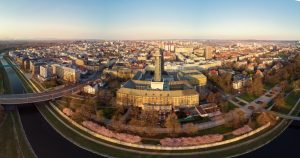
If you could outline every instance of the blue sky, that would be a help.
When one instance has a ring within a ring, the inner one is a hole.
[[[0,39],[169,39],[173,38],[180,39],[253,39],[300,40],[300,3],[295,0],[46,0],[0,0]]]

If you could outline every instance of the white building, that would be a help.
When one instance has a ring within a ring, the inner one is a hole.
[[[43,81],[49,80],[52,76],[53,72],[53,68],[51,66],[47,65],[43,65],[41,66],[40,67],[40,71],[39,78]]]
[[[84,86],[83,91],[86,93],[96,95],[94,94],[98,93],[99,89],[99,85],[97,84],[93,85],[88,85]]]
[[[52,66],[53,70],[53,74],[62,79],[66,81],[74,83],[78,82],[80,77],[80,73],[77,69],[69,67],[63,66],[57,64],[53,64]]]

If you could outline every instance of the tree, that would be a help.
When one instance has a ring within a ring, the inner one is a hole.
[[[283,80],[285,81],[281,81],[280,84],[280,85],[283,91],[287,90],[288,86],[288,84],[287,80]]]
[[[171,115],[170,113],[165,121],[165,127],[171,129],[173,133],[177,133],[181,128],[181,126],[179,122],[176,114],[175,113],[171,113]]]
[[[116,107],[117,106],[116,97],[112,97],[109,102],[109,105],[113,107]]]
[[[80,123],[85,120],[82,116],[81,113],[80,109],[75,109],[75,111],[73,115],[71,116],[72,120],[76,121],[76,122]]]
[[[285,104],[284,95],[285,94],[281,93],[274,99],[274,103],[277,108],[281,108],[285,107]]]
[[[231,82],[232,76],[232,74],[230,73],[225,73],[221,75],[220,76],[216,75],[211,76],[210,79],[220,88],[227,93],[231,92],[232,90],[232,85],[231,87],[232,80]]]
[[[292,83],[293,89],[300,89],[300,79],[297,80]]]
[[[141,118],[143,120],[144,120],[147,127],[156,127],[159,121],[159,115],[157,111],[142,111]]]
[[[96,113],[97,119],[99,120],[103,120],[104,119],[104,115],[102,110],[98,110]]]
[[[217,91],[217,93],[210,92],[207,97],[207,101],[211,103],[219,103],[220,95]]]
[[[159,133],[155,132],[155,129],[151,127],[146,127],[145,133],[149,136],[155,136]]]
[[[273,125],[276,123],[276,115],[274,113],[270,112],[263,112],[261,113],[257,116],[256,115],[256,120],[259,125],[262,126],[270,122],[272,126]]]
[[[195,124],[191,123],[187,123],[184,127],[184,132],[188,134],[195,134],[198,130],[197,126]]]
[[[226,113],[229,111],[229,107],[228,102],[224,102],[226,101],[219,103],[219,105],[221,112]]]
[[[261,78],[257,76],[254,76],[252,83],[250,87],[250,93],[255,96],[258,97],[263,94],[264,86],[263,88],[263,83]]]
[[[87,98],[84,102],[80,107],[75,109],[75,112],[73,116],[72,117],[75,121],[80,122],[91,119],[92,115],[96,114],[95,104],[94,106],[93,102],[94,102],[91,98]]]
[[[234,109],[235,110],[231,110],[229,113],[228,112],[225,116],[226,125],[230,127],[237,128],[241,127],[246,121],[246,119],[244,111],[243,111],[239,109]]]

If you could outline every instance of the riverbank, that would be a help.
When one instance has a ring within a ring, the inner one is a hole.
[[[18,158],[22,157],[29,158],[35,158],[36,156],[29,143],[27,139],[17,110],[13,110],[13,105],[11,109],[11,111],[6,111],[6,115],[5,119],[3,123],[0,127],[0,144],[3,145],[0,149],[0,157]],[[11,84],[9,79],[8,78],[6,70],[1,66],[0,71],[1,75],[3,79],[3,85],[4,83],[3,90],[4,94],[9,94],[13,91],[11,87],[10,86]],[[2,66],[2,58],[1,60],[1,64]]]

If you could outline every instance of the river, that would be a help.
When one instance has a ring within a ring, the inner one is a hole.
[[[299,154],[298,150],[300,150],[299,148],[300,136],[300,121],[294,121],[283,133],[274,140],[268,144],[254,151],[244,155],[240,156],[240,158],[299,158]]]

